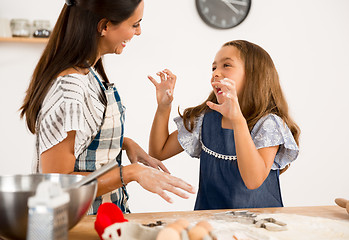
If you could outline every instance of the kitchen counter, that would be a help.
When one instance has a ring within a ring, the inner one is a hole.
[[[183,218],[187,219],[190,222],[195,222],[201,220],[207,220],[211,218],[214,213],[223,212],[229,210],[208,210],[204,211],[189,211],[167,212],[136,213],[125,215],[125,218],[132,222],[142,223],[143,224],[154,223],[158,221],[169,223],[173,222],[178,219]],[[344,208],[341,208],[337,206],[311,206],[309,207],[292,207],[274,208],[270,208],[248,209],[249,211],[257,213],[270,213],[268,214],[278,213],[295,214],[307,216],[320,217],[338,220],[349,220],[349,215]],[[97,233],[94,228],[95,216],[85,216],[74,228],[69,231],[69,239],[74,240],[98,240],[99,238]]]

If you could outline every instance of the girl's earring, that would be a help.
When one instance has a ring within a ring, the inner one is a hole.
[[[103,37],[104,35],[103,31],[100,36]]]

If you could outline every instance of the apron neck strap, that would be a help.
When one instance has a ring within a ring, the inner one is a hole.
[[[99,84],[105,92],[106,88],[105,87],[97,75],[95,71],[92,67],[89,67],[89,70],[97,81],[98,81]]]

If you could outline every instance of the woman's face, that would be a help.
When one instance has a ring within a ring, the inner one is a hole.
[[[217,53],[215,57],[214,61],[212,65],[212,75],[211,82],[218,81],[227,78],[235,81],[236,87],[236,91],[238,98],[241,93],[244,86],[245,80],[245,65],[243,60],[241,59],[239,50],[233,46],[223,46]],[[221,89],[214,87],[214,91],[217,98],[218,103],[222,104],[224,100]]]
[[[141,1],[137,7],[134,12],[129,18],[117,25],[114,25],[110,22],[107,23],[106,28],[102,30],[101,34],[102,36],[99,43],[100,55],[103,55],[109,53],[121,54],[123,50],[126,46],[128,42],[132,39],[134,35],[141,35],[141,30],[140,23],[143,17],[144,1]]]

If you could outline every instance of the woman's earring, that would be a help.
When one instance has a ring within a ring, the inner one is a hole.
[[[100,36],[103,37],[104,35],[104,33],[102,31]]]

